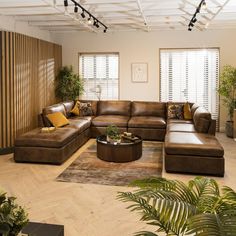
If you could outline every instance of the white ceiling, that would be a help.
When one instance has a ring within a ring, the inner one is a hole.
[[[139,30],[144,31],[167,30],[187,30],[189,22],[201,0],[78,0],[77,2],[90,12],[108,27],[108,31],[126,31]],[[102,27],[97,28],[87,24],[88,14],[84,19],[80,16],[81,12],[80,7],[77,15],[74,11],[74,4],[69,0],[69,5],[66,12],[63,0],[0,0],[0,15],[13,16],[16,21],[21,21],[28,22],[29,25],[38,27],[45,30],[62,32],[67,31],[95,31],[102,32],[104,28]],[[236,0],[206,0],[207,8],[197,15],[197,21],[193,30],[219,29],[230,28],[236,28]]]

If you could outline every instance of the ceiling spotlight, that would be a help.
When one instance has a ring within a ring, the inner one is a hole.
[[[202,5],[201,5],[203,9],[206,9],[207,8],[206,1],[204,0],[202,1]]]
[[[105,28],[103,32],[106,33],[107,32],[107,28]]]
[[[94,26],[98,25],[97,24],[96,20],[94,19],[93,27]]]
[[[191,27],[193,27],[195,25],[191,22],[193,21],[191,21],[188,26]]]
[[[194,23],[198,20],[195,18],[193,18],[192,21]]]
[[[64,0],[64,6],[67,7],[68,7],[68,0]]]
[[[188,31],[192,31],[192,27],[191,29],[189,26]]]
[[[78,6],[76,4],[74,8],[74,13],[77,13],[78,11]]]
[[[99,24],[97,20],[96,25],[96,27],[99,28]]]
[[[91,25],[92,23],[91,14],[88,19],[88,24]]]
[[[85,17],[84,9],[81,14],[82,18],[86,18]]]

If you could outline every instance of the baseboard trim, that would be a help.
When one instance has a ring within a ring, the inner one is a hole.
[[[7,148],[0,148],[0,155],[2,155],[9,154],[14,152],[14,147],[9,147]]]

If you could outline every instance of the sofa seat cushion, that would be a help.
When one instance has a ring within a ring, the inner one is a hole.
[[[187,123],[169,123],[167,127],[167,130],[170,132],[196,132],[194,125],[195,124]]]
[[[224,150],[221,145],[215,137],[215,136],[207,134],[198,133],[182,132],[168,132],[165,138],[165,145],[164,143],[165,151],[166,153],[172,155],[183,155],[202,156],[223,157],[224,153]]]
[[[90,127],[91,122],[89,120],[85,119],[81,119],[77,118],[78,119],[68,119],[69,121],[69,126],[68,124],[67,128],[73,128],[78,129],[76,130],[80,133],[84,131],[85,130]]]
[[[129,116],[113,115],[102,115],[95,117],[92,121],[92,126],[103,127],[105,127],[111,124],[116,125],[118,127],[127,127],[128,123],[128,122],[130,118]]]
[[[166,123],[165,119],[161,117],[149,116],[133,116],[135,117],[131,117],[130,121],[129,119],[128,127],[131,128],[152,128],[165,129],[166,127]]]
[[[193,120],[186,120],[172,119],[168,119],[168,123],[167,121],[168,124],[172,123],[183,124],[193,124]]]
[[[62,127],[64,128],[58,128],[54,131],[49,133],[43,133],[40,128],[35,129],[23,134],[16,138],[15,142],[15,146],[42,147],[47,147],[58,148],[62,147],[68,143],[78,135],[78,131],[75,129]]]

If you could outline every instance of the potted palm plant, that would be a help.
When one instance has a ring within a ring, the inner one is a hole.
[[[119,131],[117,127],[118,126],[112,125],[108,125],[110,126],[107,126],[106,130],[107,142],[114,143],[120,143],[121,141],[121,139]]]
[[[228,65],[227,65],[225,66],[224,66],[223,70],[220,76],[220,83],[219,87],[218,92],[223,98],[223,101],[226,106],[228,110],[228,115],[229,119],[226,123],[226,129],[225,127],[226,135],[229,137],[233,138],[233,118],[234,110],[236,107],[236,68],[232,66]]]
[[[0,195],[0,235],[5,236],[12,236],[21,235],[20,232],[24,226],[28,223],[28,215],[22,207],[20,206],[15,202],[16,198],[12,197],[7,197],[6,193],[1,192]]]
[[[73,72],[73,70],[72,66],[65,66],[61,68],[58,75],[56,79],[56,87],[55,91],[56,97],[60,98],[62,101],[69,100],[73,100],[78,99],[79,95],[81,95],[82,94],[84,90],[84,86],[82,78],[77,74]]]
[[[131,202],[131,204],[128,208],[132,211],[138,211],[142,215],[141,220],[157,227],[156,232],[143,231],[135,234],[137,236],[157,236],[159,232],[163,232],[167,235],[174,235],[178,236],[191,235],[207,236],[211,235],[218,236],[232,236],[236,235],[236,192],[229,187],[225,186],[220,189],[216,181],[213,179],[202,177],[196,177],[195,179],[191,180],[186,184],[180,181],[174,180],[168,180],[164,178],[152,178],[134,181],[131,185],[138,188],[133,192],[118,192],[118,199],[125,202]]]

